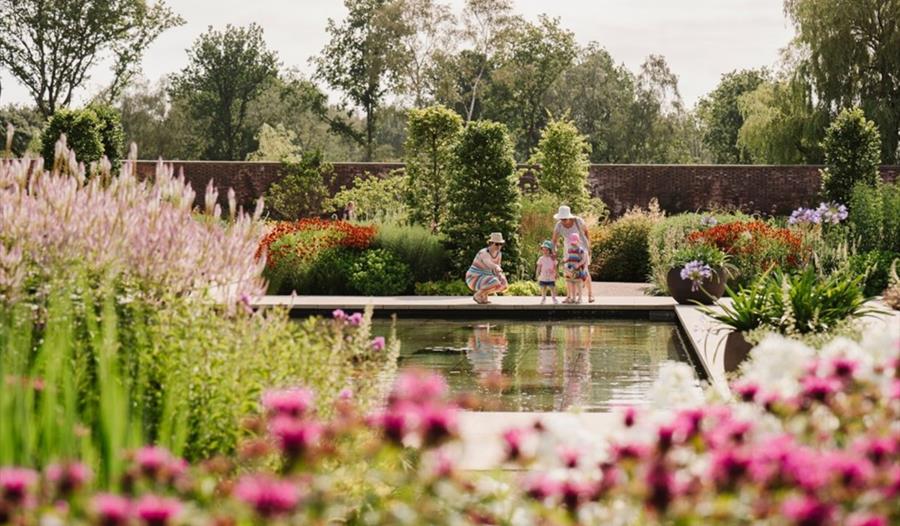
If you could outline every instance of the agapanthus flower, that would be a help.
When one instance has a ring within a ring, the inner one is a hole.
[[[709,265],[701,261],[695,260],[686,264],[682,269],[680,275],[683,280],[690,280],[692,283],[692,291],[698,291],[704,280],[708,279],[712,277],[712,270]]]
[[[819,206],[815,213],[821,218],[822,223],[837,224],[848,218],[848,210],[845,205],[832,202],[826,203],[822,202]]]
[[[271,390],[265,393],[262,398],[262,404],[269,412],[275,415],[285,415],[295,417],[300,417],[311,411],[314,406],[315,393],[311,390],[304,388],[293,388],[289,389]]]
[[[788,220],[788,225],[818,224],[822,222],[822,218],[821,214],[818,210],[802,207],[793,211]]]
[[[234,489],[234,495],[240,500],[254,508],[255,512],[261,516],[268,518],[289,513],[297,506],[300,498],[300,493],[298,488],[292,481],[276,479],[265,475],[250,475],[240,478]]]

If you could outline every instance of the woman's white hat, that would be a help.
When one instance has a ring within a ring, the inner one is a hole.
[[[488,239],[488,243],[494,243],[505,244],[505,240],[503,238],[502,233],[498,232],[495,232],[491,233]]]
[[[552,217],[557,220],[572,219],[577,218],[571,212],[570,207],[566,205],[561,205],[558,210],[557,214]]]

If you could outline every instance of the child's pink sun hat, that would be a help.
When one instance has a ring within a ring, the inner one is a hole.
[[[577,233],[572,233],[571,235],[570,233],[568,240],[570,245],[576,245],[580,244],[581,240],[580,235]]]

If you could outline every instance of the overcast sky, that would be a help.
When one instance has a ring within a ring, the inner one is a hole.
[[[681,93],[689,106],[715,86],[721,74],[737,69],[776,65],[781,50],[794,34],[782,11],[782,0],[514,0],[517,12],[532,21],[541,13],[560,17],[563,26],[573,31],[580,45],[594,40],[609,50],[616,61],[636,70],[649,53],[662,54],[679,77]],[[186,63],[185,49],[209,26],[221,27],[228,23],[239,25],[255,22],[263,26],[268,44],[277,51],[284,65],[310,73],[308,58],[320,51],[326,41],[325,25],[328,18],[343,18],[345,11],[341,0],[169,0],[168,4],[186,20],[186,25],[165,32],[148,50],[143,61],[144,76],[152,80],[181,69]],[[28,92],[3,71],[0,104],[30,102]],[[81,96],[94,91],[108,81],[108,73],[98,67]],[[459,11],[464,0],[444,0]]]

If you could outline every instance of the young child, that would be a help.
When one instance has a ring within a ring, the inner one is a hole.
[[[556,292],[557,262],[553,252],[553,246],[551,240],[544,240],[541,245],[541,255],[537,261],[536,266],[536,278],[540,286],[542,295],[541,304],[545,304],[548,291],[551,293],[554,304],[558,303]]]
[[[586,278],[587,274],[585,267],[585,257],[586,251],[581,245],[581,237],[576,233],[572,233],[568,239],[568,247],[565,260],[565,274],[567,285],[567,297],[564,303],[582,303],[583,284]]]

